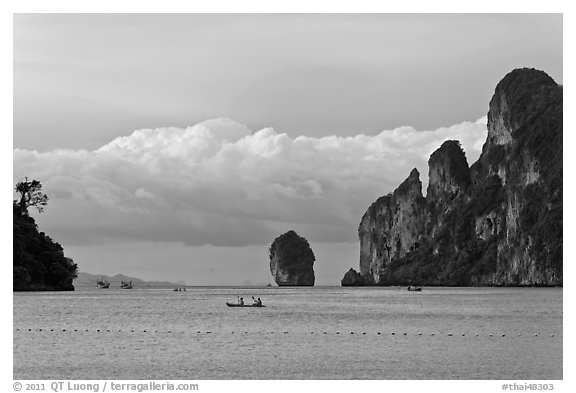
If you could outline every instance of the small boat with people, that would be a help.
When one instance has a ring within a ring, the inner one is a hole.
[[[133,289],[132,281],[128,282],[124,281],[122,281],[120,287],[122,289]]]
[[[415,291],[420,292],[422,291],[422,287],[414,287],[410,286],[406,289],[408,289],[408,291]]]
[[[98,288],[104,289],[108,289],[110,287],[110,283],[105,279],[103,277],[99,280],[98,280],[96,284]]]
[[[261,298],[255,299],[253,295],[252,298],[254,302],[251,304],[245,304],[243,299],[242,297],[238,297],[237,303],[227,302],[226,301],[226,305],[229,307],[259,307],[257,308],[265,307],[262,303]]]
[[[266,307],[265,305],[249,304],[238,304],[236,303],[226,302],[226,305],[229,307]]]

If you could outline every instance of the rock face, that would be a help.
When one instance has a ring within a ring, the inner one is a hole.
[[[429,158],[429,182],[426,199],[422,195],[418,170],[414,169],[403,183],[391,194],[381,197],[368,208],[359,225],[360,251],[360,274],[366,283],[374,285],[531,285],[554,286],[563,284],[562,249],[562,170],[563,90],[544,72],[531,69],[517,69],[506,75],[497,86],[489,107],[488,120],[488,135],[479,160],[470,167],[458,141],[446,141]],[[349,270],[346,283],[353,281]]]
[[[291,230],[286,233],[276,238],[270,247],[269,251],[270,255],[270,270],[276,282],[279,286],[313,286],[315,281],[313,266],[315,260],[315,256],[308,242],[305,238],[298,236],[296,232]]]
[[[341,281],[341,285],[344,286],[363,286],[367,284],[365,278],[358,272],[351,268],[344,276],[342,280]]]

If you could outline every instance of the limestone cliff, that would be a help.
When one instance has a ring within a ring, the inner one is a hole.
[[[488,121],[488,135],[479,160],[470,167],[458,141],[446,141],[429,158],[429,182],[426,198],[422,196],[418,170],[414,169],[406,180],[391,194],[381,197],[368,208],[359,225],[360,251],[360,273],[366,283],[382,285],[562,285],[563,276],[562,261],[562,88],[543,72],[532,69],[517,69],[506,75],[497,86],[489,106]]]
[[[286,233],[276,238],[270,247],[270,270],[276,282],[279,286],[313,286],[315,281],[313,266],[315,260],[315,256],[306,239],[297,235],[298,234],[291,230]]]
[[[389,261],[403,257],[419,246],[420,238],[424,232],[427,212],[425,208],[426,202],[422,195],[422,184],[419,178],[419,172],[414,168],[408,178],[391,194],[382,197],[372,204],[362,218],[359,229],[360,245],[360,271],[368,283],[379,283],[381,275],[386,268]]]

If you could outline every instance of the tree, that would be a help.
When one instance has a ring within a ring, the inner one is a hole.
[[[20,199],[17,204],[20,206],[21,210],[24,214],[28,214],[28,208],[32,206],[36,207],[40,213],[43,212],[44,208],[47,204],[48,196],[42,192],[42,186],[40,182],[36,180],[28,181],[28,177],[25,177],[24,181],[18,182],[14,190],[20,194]]]

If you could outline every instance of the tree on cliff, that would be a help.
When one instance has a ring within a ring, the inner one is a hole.
[[[17,183],[15,189],[16,192],[20,194],[20,198],[18,204],[22,213],[27,215],[29,206],[33,206],[37,208],[39,212],[43,212],[44,208],[47,204],[48,196],[42,192],[42,186],[40,182],[36,180],[28,181],[28,177],[25,177],[25,180]]]
[[[14,189],[20,194],[20,199],[13,201],[13,291],[46,290],[74,290],[73,280],[77,275],[77,266],[72,259],[65,257],[62,247],[43,232],[39,232],[35,221],[28,213],[28,208],[33,205],[41,212],[46,205],[48,198],[42,191],[40,182],[35,180],[30,181],[26,180],[18,183]]]

